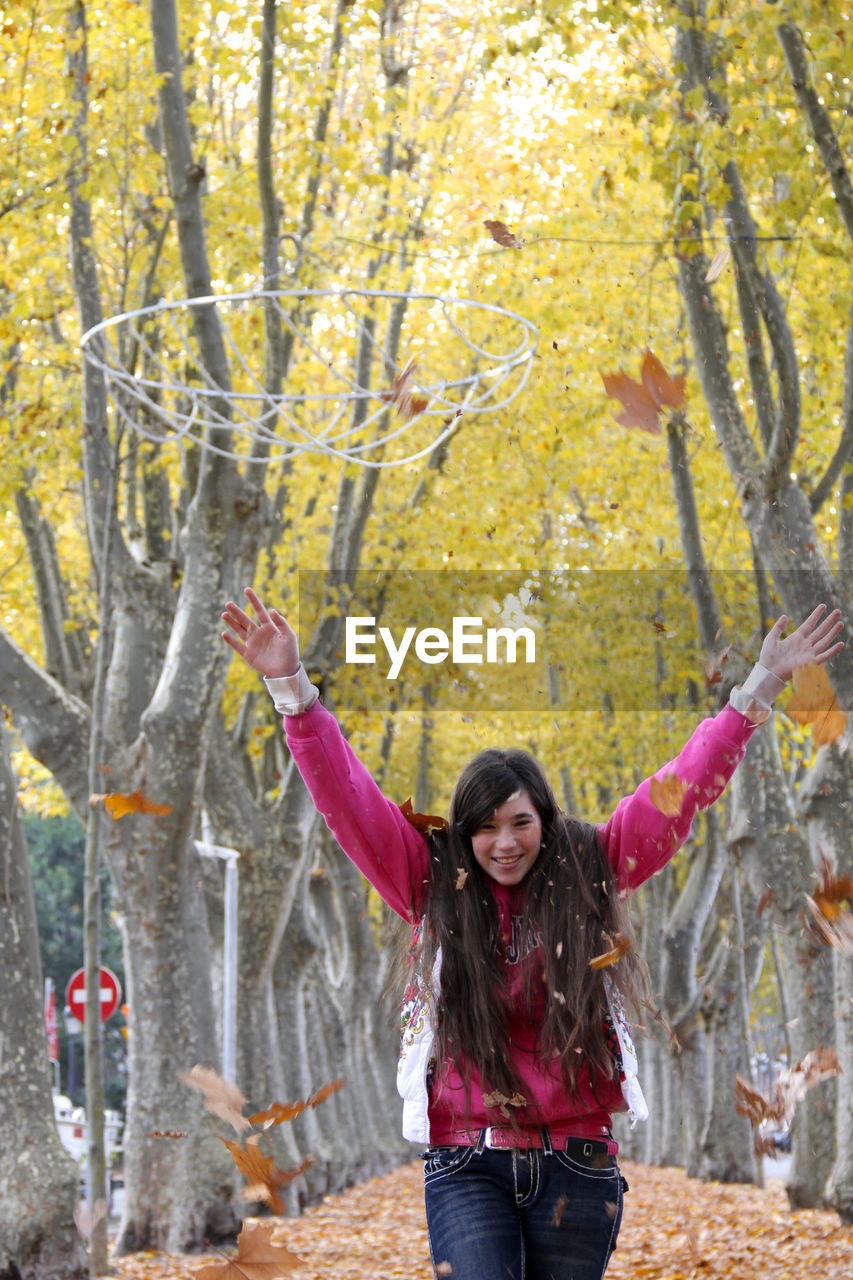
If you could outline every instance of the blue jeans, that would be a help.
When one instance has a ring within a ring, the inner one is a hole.
[[[545,1149],[487,1149],[482,1134],[477,1146],[431,1147],[425,1154],[425,1205],[431,1253],[437,1276],[455,1280],[601,1280],[616,1242],[622,1216],[624,1183],[614,1156],[585,1156],[581,1142],[569,1140],[570,1151],[551,1149],[546,1136]]]

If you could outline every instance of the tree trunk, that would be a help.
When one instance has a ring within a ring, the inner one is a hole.
[[[802,1143],[807,1168],[809,1153],[821,1172],[831,1163],[824,1194],[817,1204],[831,1203],[846,1224],[853,1221],[853,1127],[853,1040],[850,1035],[853,986],[850,963],[840,952],[822,953],[810,963],[805,976],[812,987],[819,986],[821,991],[801,1011],[811,1018],[820,1011],[823,1015],[807,1034],[812,1047],[825,1042],[827,1009],[835,1009],[835,1043],[842,1075],[825,1083],[807,1097],[804,1122],[797,1117],[798,1140],[795,1148],[795,1173],[799,1175],[796,1147]],[[832,747],[820,751],[816,762],[800,790],[799,805],[812,850],[816,853],[820,872],[825,858],[836,872],[853,872],[850,851],[853,840],[853,822],[849,802],[853,784],[853,769],[849,754]],[[793,1202],[799,1206],[801,1194],[797,1185]],[[800,1124],[809,1130],[804,1140]]]
[[[0,1002],[0,1050],[3,1064],[0,1077],[0,1280],[87,1280],[89,1267],[73,1215],[78,1193],[79,1172],[60,1142],[54,1119],[44,1022],[41,965],[27,851],[18,811],[17,789],[9,758],[6,733],[0,742],[0,974],[4,991],[15,995]]]
[[[738,959],[734,947],[727,949],[724,971],[714,990],[713,1004],[706,1014],[709,1041],[710,1097],[705,1128],[702,1138],[697,1170],[699,1176],[706,1180],[754,1183],[757,1178],[757,1167],[753,1149],[751,1124],[736,1112],[734,1091],[735,1073],[746,1074],[746,1068],[739,1001],[740,976]]]

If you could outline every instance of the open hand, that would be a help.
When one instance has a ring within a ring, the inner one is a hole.
[[[232,601],[227,602],[222,617],[229,630],[222,633],[222,638],[254,669],[264,676],[272,678],[296,674],[299,666],[299,650],[297,636],[285,618],[274,609],[267,610],[258,596],[251,588],[246,588],[244,593],[256,616],[257,622]]]
[[[783,680],[788,682],[794,670],[812,663],[820,664],[828,660],[843,647],[844,641],[834,641],[843,626],[839,609],[835,609],[823,617],[826,605],[820,605],[787,637],[783,638],[782,633],[788,623],[788,616],[781,615],[763,641],[758,661]]]

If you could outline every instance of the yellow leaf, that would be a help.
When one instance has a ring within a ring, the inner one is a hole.
[[[667,817],[676,817],[680,814],[684,797],[689,785],[673,774],[666,774],[662,779],[652,778],[650,784],[650,798],[654,806]]]
[[[793,677],[794,692],[785,708],[786,714],[801,725],[810,727],[816,746],[829,745],[835,741],[845,728],[847,715],[840,708],[825,668],[818,664],[810,664],[795,671]]]

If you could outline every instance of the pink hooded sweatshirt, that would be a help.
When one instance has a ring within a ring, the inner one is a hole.
[[[308,710],[284,716],[287,744],[319,812],[349,858],[395,912],[417,928],[429,873],[427,840],[381,792],[344,737],[335,718],[317,701]],[[769,716],[769,704],[783,683],[758,666],[743,687],[734,690],[729,705],[697,727],[680,753],[653,775],[659,779],[672,773],[687,786],[678,816],[667,816],[651,802],[649,778],[620,802],[608,820],[596,828],[621,890],[633,890],[666,864],[687,839],[696,812],[711,805],[722,792],[742,757],[755,726]],[[522,888],[492,884],[503,935],[508,941],[505,960],[511,1009],[509,1038],[526,1105],[513,1111],[520,1125],[540,1126],[578,1120],[582,1136],[599,1136],[614,1112],[629,1109],[641,1120],[648,1114],[636,1081],[636,1061],[626,1024],[622,1021],[620,1078],[591,1080],[584,1072],[572,1094],[539,1053],[539,1031],[544,1009],[545,991],[532,1003],[525,991],[523,960],[538,946],[535,938],[520,938]],[[485,1129],[497,1122],[494,1108],[485,1107],[481,1082],[474,1072],[468,1109],[463,1081],[453,1064],[446,1064],[438,1079],[431,1069],[432,1029],[429,992],[409,992],[397,1082],[404,1100],[403,1135],[416,1142],[452,1143],[454,1131]],[[267,682],[281,709],[274,687],[286,681]],[[433,996],[438,975],[432,975]]]

